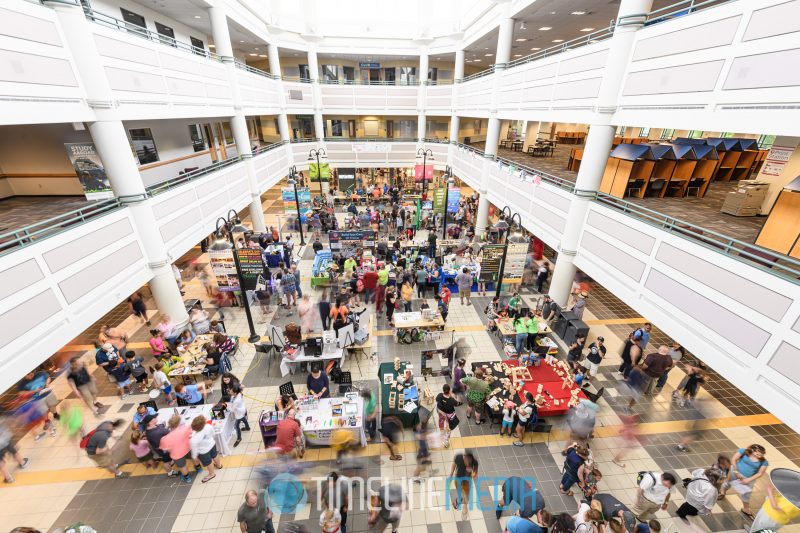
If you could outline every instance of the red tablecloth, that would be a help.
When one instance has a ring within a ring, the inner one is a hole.
[[[539,383],[543,385],[542,395],[545,400],[545,404],[538,407],[538,415],[542,417],[562,415],[569,411],[568,403],[571,398],[571,389],[580,389],[573,383],[572,388],[562,388],[563,379],[557,375],[554,368],[542,362],[538,367],[532,366],[527,367],[533,381],[526,381],[519,395],[521,400],[524,401],[524,392],[530,392],[536,398]],[[510,367],[519,366],[517,360],[503,360]],[[582,390],[577,396],[585,400],[585,395]],[[559,400],[559,405],[554,405],[552,400]]]

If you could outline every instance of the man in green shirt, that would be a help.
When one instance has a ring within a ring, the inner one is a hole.
[[[378,317],[380,317],[384,308],[385,296],[385,292],[389,277],[389,272],[385,264],[384,264],[378,272],[378,282],[376,290],[376,298],[375,302],[376,306],[376,313]]]
[[[365,390],[361,392],[364,403],[364,415],[366,422],[365,429],[369,436],[370,440],[374,440],[376,433],[378,411],[377,406],[377,398],[370,390]]]
[[[536,346],[536,339],[539,329],[538,318],[531,312],[528,317],[527,322],[527,349],[532,352]]]
[[[509,301],[508,306],[509,313],[509,317],[514,318],[518,316],[519,311],[522,302],[521,298],[519,294],[515,292],[512,297]]]
[[[351,274],[354,270],[356,268],[357,264],[354,258],[353,257],[349,257],[345,260],[344,265],[344,271],[345,273],[349,273]]]
[[[468,403],[467,416],[469,418],[474,410],[476,424],[481,424],[481,413],[483,412],[485,403],[489,390],[489,384],[484,379],[484,372],[482,368],[478,368],[472,377],[465,377],[461,379],[462,384],[466,386],[467,390],[466,395]]]

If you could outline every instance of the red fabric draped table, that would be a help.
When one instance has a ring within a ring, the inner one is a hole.
[[[529,392],[536,398],[538,391],[538,385],[542,384],[542,393],[545,403],[538,407],[538,417],[565,415],[568,411],[573,389],[581,389],[573,383],[569,388],[562,388],[563,380],[556,372],[555,368],[542,361],[539,366],[528,366],[527,369],[532,379],[526,380],[520,392],[512,399],[519,406],[524,400],[524,392]],[[496,371],[493,366],[495,362],[478,362],[472,364],[472,369],[483,368],[484,372],[496,378],[494,382],[490,384],[490,392],[498,387],[502,390],[498,397],[502,402],[509,398],[499,379],[510,377],[500,371]],[[517,360],[504,360],[500,363],[504,363],[509,367],[516,367],[520,365]],[[582,390],[578,394],[578,398],[585,399],[585,395]],[[554,404],[554,400],[559,400],[558,406]]]

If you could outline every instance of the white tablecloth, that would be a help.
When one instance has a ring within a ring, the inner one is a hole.
[[[332,414],[333,403],[343,403],[344,398],[325,398],[319,400],[317,408],[311,411],[300,408],[297,414],[297,419],[300,423],[307,443],[319,445],[331,445],[333,433],[339,429],[346,429],[356,437],[362,446],[366,446],[366,437],[363,413],[363,399],[359,395],[354,400],[357,407],[356,419],[356,426],[339,426],[335,424],[335,420]],[[307,422],[307,417],[311,417],[311,421]],[[348,415],[341,415],[346,419]]]
[[[157,421],[167,426],[170,418],[175,414],[176,410],[185,424],[190,425],[192,420],[199,415],[205,416],[207,420],[211,420],[211,416],[212,404],[206,404],[204,405],[187,407],[161,408],[157,414]],[[230,413],[226,412],[225,420],[212,420],[212,426],[214,430],[215,440],[218,452],[223,455],[230,455],[231,452],[228,443],[231,437],[235,433],[234,426],[235,422],[234,418]]]
[[[285,356],[282,358],[280,366],[282,377],[294,372],[294,367],[300,363],[312,363],[317,361],[338,360],[340,367],[344,364],[345,350],[334,346],[325,347],[320,357],[306,356],[304,352],[304,346],[299,346],[295,359],[290,359]]]

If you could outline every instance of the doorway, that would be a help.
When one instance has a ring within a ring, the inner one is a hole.
[[[374,69],[369,69],[369,80],[370,84],[375,83],[379,83],[381,80],[381,71],[380,69],[376,69],[372,68]]]
[[[388,84],[395,84],[395,67],[391,67],[387,68],[384,68],[384,81]]]

